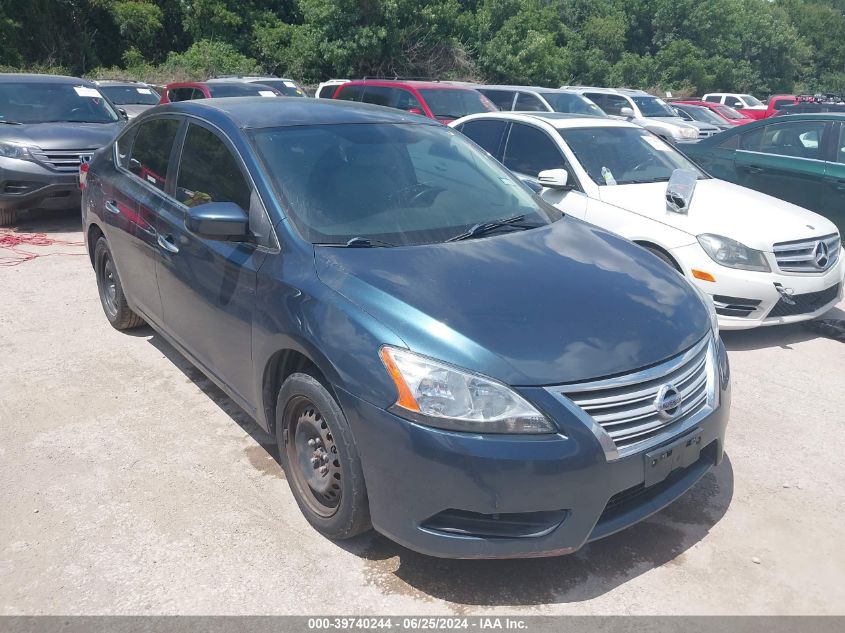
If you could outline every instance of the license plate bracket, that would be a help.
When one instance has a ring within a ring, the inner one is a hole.
[[[696,462],[700,457],[702,437],[703,433],[700,428],[668,445],[659,448],[645,454],[645,478],[644,485],[648,487],[661,482],[674,470],[687,467]]]

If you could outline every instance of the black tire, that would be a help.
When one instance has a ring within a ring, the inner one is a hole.
[[[110,324],[117,330],[124,330],[138,327],[144,325],[145,321],[129,307],[108,246],[105,237],[100,237],[96,244],[94,254],[94,265],[100,299],[103,310]]]
[[[345,417],[338,404],[323,384],[309,374],[295,373],[286,379],[280,389],[277,400],[275,429],[280,458],[288,483],[300,509],[311,525],[324,536],[337,540],[350,538],[371,529],[368,500],[359,453]]]
[[[647,250],[659,258],[674,269],[680,273],[682,272],[679,266],[675,260],[670,256],[661,250],[657,248],[649,246],[644,246]]]
[[[17,218],[17,212],[14,210],[0,209],[0,227],[11,226],[16,222]]]

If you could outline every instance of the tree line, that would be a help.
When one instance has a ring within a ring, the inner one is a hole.
[[[752,92],[762,97],[774,93],[837,91],[845,90],[845,0],[1,0],[0,5],[0,70],[50,71],[95,77],[125,77],[160,82],[222,74],[273,73],[310,83],[333,77],[390,76],[427,77],[555,86],[566,84],[625,86],[689,94],[717,90]]]

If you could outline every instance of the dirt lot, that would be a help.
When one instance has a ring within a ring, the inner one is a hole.
[[[845,346],[794,326],[725,335],[733,367],[734,405],[725,461],[682,499],[648,521],[566,558],[516,561],[444,561],[415,554],[375,534],[337,545],[317,535],[300,515],[275,458],[272,440],[150,328],[124,335],[111,329],[101,312],[92,271],[85,256],[55,256],[0,271],[0,614],[322,614],[490,613],[671,614],[845,614]],[[57,215],[23,221],[21,230],[44,231],[57,238],[81,240],[75,215]],[[40,252],[82,250],[66,247],[34,249]],[[845,318],[845,303],[828,316]]]

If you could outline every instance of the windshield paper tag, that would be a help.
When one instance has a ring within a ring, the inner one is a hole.
[[[660,139],[656,137],[648,135],[643,135],[642,137],[645,142],[655,149],[659,151],[670,151],[670,147],[664,142]]]
[[[274,92],[265,90],[259,90],[259,95],[263,97],[274,97],[276,96]]]
[[[616,185],[617,183],[611,171],[604,165],[601,170],[601,174],[604,180],[607,185]]]
[[[294,82],[290,81],[284,81],[283,84],[287,87],[292,88],[296,88],[296,86]]]
[[[96,89],[80,86],[75,86],[74,89],[78,96],[84,97],[99,98],[101,97],[100,93]]]
[[[141,94],[152,94],[152,93],[151,89],[147,88],[136,88],[137,92]]]

